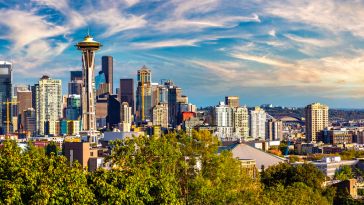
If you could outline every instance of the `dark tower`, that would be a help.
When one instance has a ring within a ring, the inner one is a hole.
[[[111,56],[102,56],[102,72],[104,73],[106,82],[108,85],[109,89],[109,93],[112,94],[113,94],[113,57]]]
[[[120,103],[127,102],[130,107],[132,107],[132,113],[133,115],[135,111],[134,100],[134,80],[132,79],[120,79],[119,97]]]

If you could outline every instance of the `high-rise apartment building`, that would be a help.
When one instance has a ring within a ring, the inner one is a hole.
[[[242,137],[245,138],[249,137],[249,114],[248,109],[245,105],[244,107],[240,107],[234,108],[234,131],[237,135]]]
[[[279,141],[283,140],[283,125],[282,121],[275,119],[268,119],[266,123],[266,140],[270,140],[270,141],[274,140],[278,140]]]
[[[129,106],[127,102],[123,102],[121,103],[120,112],[120,120],[121,126],[120,124],[121,131],[126,132],[130,132],[132,121],[133,121],[132,116],[132,107]]]
[[[250,128],[250,136],[254,139],[265,139],[266,119],[266,113],[263,109],[259,107],[255,107],[255,109],[250,111],[250,118],[249,122]]]
[[[120,79],[119,96],[120,101],[121,103],[126,102],[128,103],[128,107],[129,105],[132,109],[132,113],[134,114],[135,110],[135,105],[134,100],[135,102],[134,93],[134,80],[132,79]]]
[[[57,133],[56,123],[62,118],[62,89],[61,80],[52,79],[48,76],[43,76],[39,81],[36,87],[36,108],[37,130],[40,135],[56,135]]]
[[[162,128],[168,128],[168,104],[164,103],[160,103],[154,107],[153,110],[153,126],[159,126]]]
[[[113,57],[111,56],[102,56],[102,72],[104,73],[106,82],[108,85],[108,92],[109,94],[113,94]]]
[[[240,103],[239,101],[239,97],[237,96],[226,96],[225,99],[225,105],[232,107],[239,107]]]
[[[230,138],[233,136],[234,126],[233,117],[234,113],[233,112],[233,108],[229,106],[225,105],[225,103],[224,102],[220,102],[218,106],[215,107],[215,124],[217,131],[218,134],[220,138]]]
[[[11,101],[12,99],[12,63],[5,61],[0,61],[0,106],[1,110],[0,115],[0,124],[1,128],[0,132],[5,134],[6,130],[7,114],[7,106],[3,103],[7,101]],[[11,111],[10,109],[10,116],[12,116]],[[11,121],[11,119],[8,120]]]
[[[305,108],[306,131],[306,138],[308,142],[316,142],[317,140],[317,134],[323,130],[324,130],[324,128],[328,127],[328,110],[329,110],[328,106],[323,104],[317,103],[312,103],[314,104],[307,105]]]
[[[136,97],[136,109],[137,119],[140,121],[151,120],[152,118],[151,114],[152,110],[152,97],[151,74],[151,70],[144,66],[142,68],[138,70],[137,78],[138,82],[137,92]]]

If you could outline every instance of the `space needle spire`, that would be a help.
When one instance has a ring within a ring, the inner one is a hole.
[[[93,137],[94,137],[97,130],[96,127],[96,117],[95,112],[96,108],[95,103],[96,99],[95,98],[94,75],[95,59],[95,52],[101,48],[102,44],[94,40],[92,36],[88,32],[88,34],[83,41],[79,42],[75,45],[82,53],[83,80],[83,84],[81,96],[82,108],[82,133],[86,134],[90,137],[88,141],[92,141]]]

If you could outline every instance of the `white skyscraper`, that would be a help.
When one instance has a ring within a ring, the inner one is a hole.
[[[60,118],[62,118],[62,89],[61,80],[52,79],[47,76],[43,76],[39,81],[39,82],[36,86],[36,121],[37,129],[40,135],[44,135],[48,134],[53,135],[59,134],[57,132],[56,125]]]
[[[161,126],[163,128],[168,128],[168,104],[166,103],[160,103],[154,107],[152,113],[153,111],[153,125],[157,126]]]
[[[120,125],[121,131],[125,132],[129,132],[131,127],[132,119],[132,109],[127,102],[123,102],[121,105],[121,109],[120,107],[121,113],[119,114],[121,114],[120,118],[121,122]]]
[[[225,104],[224,102],[220,102],[218,106],[215,107],[215,124],[217,128],[217,132],[220,138],[231,138],[233,135],[234,128],[233,117],[233,108],[226,105]]]
[[[262,109],[259,107],[255,107],[255,109],[250,111],[250,136],[254,139],[259,139],[257,138],[264,139],[265,139],[265,134],[266,124],[265,126],[266,120],[266,112]]]
[[[245,138],[249,137],[249,115],[248,110],[246,106],[242,107],[240,107],[234,108],[234,131],[237,135],[242,137]]]

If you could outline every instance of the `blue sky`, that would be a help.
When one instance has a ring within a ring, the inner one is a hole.
[[[189,96],[190,101],[198,106],[215,105],[227,95],[239,95],[242,103],[252,106],[268,103],[286,106],[301,106],[318,101],[338,108],[364,108],[364,1],[320,0],[311,1],[281,0],[143,0],[84,1],[56,0],[12,1],[0,0],[0,59],[12,61],[14,65],[14,84],[34,84],[44,73],[54,78],[62,79],[65,92],[70,70],[81,70],[81,56],[73,45],[82,39],[89,29],[94,38],[104,45],[97,55],[96,70],[100,70],[100,60],[102,55],[110,55],[114,57],[114,87],[118,87],[118,79],[136,77],[136,70],[145,65],[153,70],[153,81],[157,82],[161,79],[172,79],[178,85],[183,88],[184,94]]]

